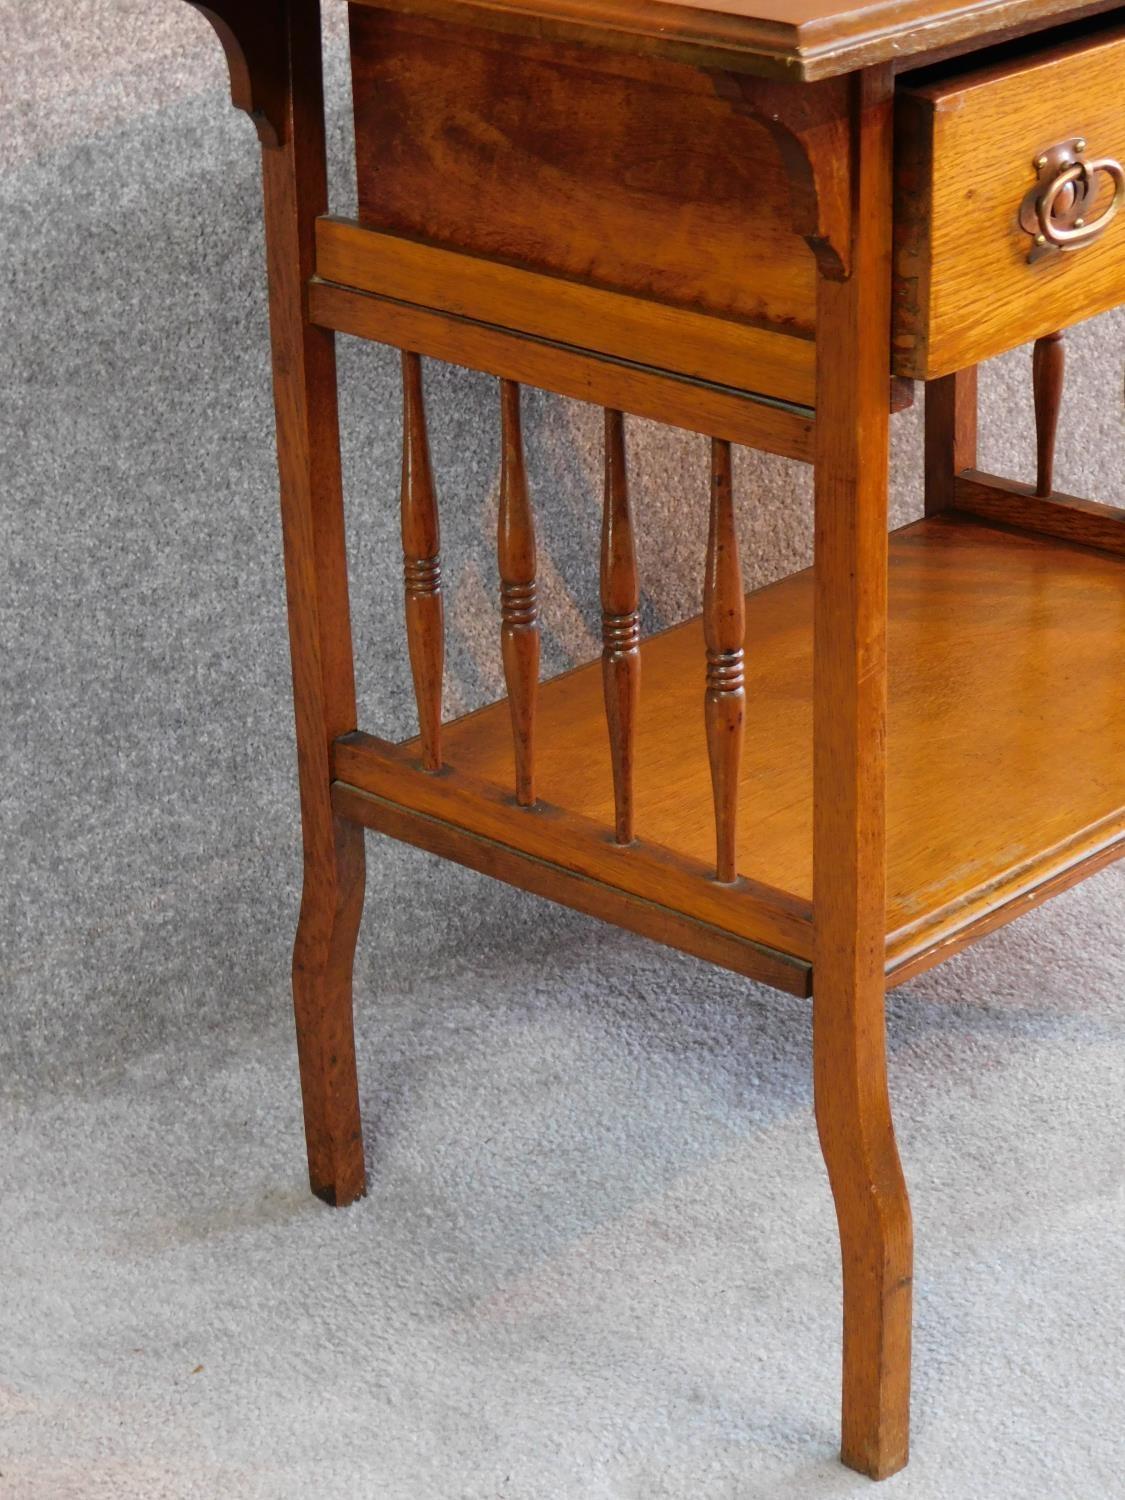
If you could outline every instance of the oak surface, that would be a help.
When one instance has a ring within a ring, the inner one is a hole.
[[[584,42],[672,58],[689,57],[705,64],[794,79],[817,79],[952,46],[963,46],[1011,28],[1039,26],[1080,9],[1065,0],[985,0],[970,6],[959,0],[882,0],[858,6],[850,0],[359,0],[359,4],[417,12],[450,22],[488,25],[508,35],[526,35],[564,42]]]
[[[843,1285],[841,1461],[872,1478],[888,1478],[908,1461],[911,1364],[913,1247],[910,1207],[895,1138],[887,1080],[885,1032],[885,893],[887,881],[888,505],[890,267],[892,228],[893,87],[890,69],[872,70],[855,80],[848,281],[822,276],[818,288],[818,418],[814,475],[812,830],[814,931],[813,1062],[815,1118],[839,1223]]]
[[[317,275],[325,281],[555,341],[576,348],[652,366],[713,384],[748,390],[810,407],[815,395],[815,349],[811,336],[766,328],[530,270],[500,261],[374,230],[352,221],[325,217],[317,225]]]
[[[359,224],[328,219],[317,0],[213,0],[199,5],[224,43],[234,101],[251,115],[263,146],[271,325],[305,868],[293,985],[311,1183],[328,1202],[346,1203],[365,1186],[351,1011],[351,968],[364,891],[362,828],[375,829],[811,999],[816,1121],[835,1203],[844,1271],[842,1460],[878,1478],[907,1461],[913,1232],[886,1084],[885,990],[1125,852],[1125,702],[1118,656],[1125,605],[1121,511],[1049,492],[1061,387],[1060,329],[1119,300],[1123,218],[1098,243],[1067,256],[1036,252],[1016,216],[1053,143],[1101,157],[1125,147],[1125,31],[1057,0],[872,0],[575,0],[356,0],[351,11]],[[356,729],[332,331],[385,341],[404,353],[402,513],[407,625],[422,734],[396,747]],[[423,354],[481,370],[501,380],[500,620],[508,699],[442,727],[438,524],[421,388]],[[607,408],[599,661],[539,685],[534,530],[519,421],[520,382]],[[638,645],[639,594],[621,412],[664,420],[710,439],[712,497],[702,617]],[[815,568],[743,598],[737,555],[731,441],[814,462]],[[1039,492],[975,472],[975,364],[990,353],[1036,338]],[[887,539],[888,407],[912,377],[928,377],[925,520]],[[1070,33],[1027,41],[1056,11],[1084,19]],[[930,66],[899,83],[896,126],[894,69],[920,51]],[[1005,45],[987,56],[956,60],[983,36]],[[892,325],[892,219],[898,232]]]
[[[1029,264],[1032,236],[1019,225],[1020,202],[1037,181],[1036,158],[1051,145],[1076,137],[1086,138],[1091,156],[1125,158],[1125,100],[1119,84],[1125,67],[1125,31],[1119,25],[1061,45],[1042,41],[1027,54],[984,66],[960,65],[933,81],[900,79],[896,99],[896,221],[894,367],[899,375],[928,379],[947,375],[1115,306],[1122,299],[1122,257],[1125,252],[1125,215],[1119,214],[1095,242],[1069,252],[1052,252]]]
[[[200,8],[216,28],[228,56],[235,102],[252,114],[261,140],[266,256],[279,480],[303,844],[302,899],[293,952],[292,983],[309,1177],[312,1192],[337,1207],[352,1202],[366,1190],[354,1040],[351,970],[365,890],[365,850],[361,829],[336,814],[330,797],[331,742],[355,727],[356,708],[339,444],[335,352],[332,336],[306,318],[305,287],[314,267],[314,221],[326,208],[327,184],[318,0],[289,0],[269,27],[252,0],[215,0]]]
[[[954,517],[936,517],[893,534],[890,545],[887,833],[887,963],[892,969],[1104,845],[1125,829],[1125,695],[1116,665],[1125,603],[1125,571],[1115,558],[1067,544],[1001,530]],[[747,713],[740,793],[743,811],[738,854],[739,875],[808,906],[812,898],[812,576],[807,571],[746,596]],[[640,643],[644,688],[638,705],[634,768],[637,850],[672,849],[705,875],[714,857],[711,785],[698,683],[705,642],[697,618]],[[539,705],[538,796],[544,804],[578,814],[605,839],[614,826],[613,782],[605,735],[600,662],[542,684]],[[509,791],[511,761],[509,711],[503,701],[445,726],[449,770]]]
[[[729,887],[713,882],[711,867],[641,843],[622,847],[606,836],[605,830],[585,817],[540,802],[532,809],[521,809],[510,792],[449,767],[439,778],[422,774],[411,750],[359,733],[342,738],[334,749],[336,807],[354,791],[377,799],[395,819],[395,835],[428,848],[436,830],[460,849],[489,849],[498,878],[614,922],[617,910],[633,911],[634,919],[623,924],[713,961],[716,940],[745,955],[735,969],[798,995],[809,995],[811,921],[808,905],[745,881]],[[570,877],[607,896],[606,909],[584,905],[566,893]],[[675,919],[673,937],[636,924],[641,909]],[[480,868],[473,858],[458,856],[464,864]]]
[[[928,382],[925,387],[924,430],[924,507],[926,515],[935,515],[954,506],[956,475],[976,467],[978,439],[978,383],[976,366],[970,366],[951,375]]]
[[[1125,508],[1058,493],[1045,497],[1036,493],[1035,487],[968,469],[957,474],[954,483],[954,504],[958,510],[997,524],[1082,545],[1125,557]]]
[[[812,410],[642,365],[615,362],[588,351],[463,317],[314,280],[309,289],[310,318],[318,326],[415,351],[458,365],[600,405],[807,462],[811,461],[815,421]]]

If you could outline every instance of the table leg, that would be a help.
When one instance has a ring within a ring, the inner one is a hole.
[[[953,374],[927,382],[925,390],[925,510],[927,515],[934,515],[955,507],[955,482],[958,474],[977,467],[977,368],[972,366]]]
[[[855,175],[852,190],[852,265],[847,280],[819,279],[815,508],[814,985],[814,1082],[817,1125],[837,1211],[843,1262],[843,1462],[875,1478],[889,1476],[907,1461],[910,1366],[912,1242],[910,1209],[895,1140],[887,1086],[884,1012],[887,515],[891,220],[891,85],[889,73],[876,69],[857,78]]]
[[[349,611],[333,335],[307,321],[306,286],[313,269],[315,218],[327,209],[327,189],[319,0],[209,0],[198,7],[215,28],[228,58],[234,103],[252,116],[261,140],[279,477],[293,682],[304,859],[303,893],[293,958],[293,988],[310,1181],[314,1194],[340,1206],[362,1195],[365,1185],[352,1015],[352,962],[364,895],[364,834],[357,825],[335,818],[331,800],[330,748],[336,738],[357,728]]]
[[[288,0],[283,11],[287,43],[286,123],[280,145],[263,147],[263,174],[278,453],[304,848],[304,887],[294,953],[293,984],[310,1180],[315,1194],[339,1206],[363,1194],[365,1182],[352,1018],[352,961],[364,894],[363,831],[334,818],[330,798],[330,745],[335,738],[356,728],[355,688],[349,612],[333,335],[307,322],[304,289],[313,269],[315,217],[326,210],[327,194],[318,0]]]

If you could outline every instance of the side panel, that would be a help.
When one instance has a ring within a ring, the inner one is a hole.
[[[353,5],[351,17],[360,219],[367,226],[682,307],[811,337],[815,318],[815,268],[811,252],[793,228],[789,185],[776,146],[765,129],[724,99],[722,76],[679,64],[555,44],[549,50],[532,40]]]

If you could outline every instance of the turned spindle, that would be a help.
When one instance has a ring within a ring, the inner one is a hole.
[[[502,657],[512,724],[517,802],[527,807],[535,802],[534,767],[534,730],[540,654],[534,521],[528,489],[522,439],[519,385],[511,380],[501,380],[502,456],[498,524],[498,553],[500,580]]]
[[[731,446],[726,440],[713,439],[711,451],[711,496],[703,613],[707,662],[705,712],[716,827],[716,879],[727,884],[736,880],[737,803],[745,710],[744,663],[744,600],[733,504]]]
[[[615,840],[626,845],[634,839],[633,765],[636,714],[640,683],[639,590],[631,511],[629,502],[623,417],[620,411],[605,410],[605,483],[600,568],[603,648],[602,659],[603,690],[609,737],[615,801]]]
[[[403,551],[406,630],[418,714],[423,767],[434,772],[441,768],[441,718],[444,651],[444,627],[441,582],[439,523],[428,442],[420,357],[416,353],[402,351],[404,407],[401,497],[401,522]]]
[[[1039,338],[1034,345],[1033,362],[1033,385],[1037,448],[1036,496],[1049,497],[1053,492],[1055,443],[1063,388],[1065,361],[1064,332],[1058,331]]]

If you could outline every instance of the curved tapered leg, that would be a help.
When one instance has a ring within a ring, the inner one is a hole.
[[[356,824],[337,818],[333,822],[331,857],[306,859],[304,887],[293,956],[293,992],[310,1182],[314,1194],[338,1207],[360,1198],[366,1188],[352,1016],[352,968],[365,891],[364,831]]]
[[[818,1130],[836,1207],[844,1267],[842,1461],[877,1479],[903,1467],[908,1456],[912,1250],[910,1209],[895,1142],[887,1088],[884,1004],[885,920],[885,802],[889,283],[891,216],[891,79],[883,70],[873,70],[858,82],[851,272],[846,281],[819,280],[815,530],[814,759],[814,1089]]]
[[[364,891],[363,831],[334,817],[331,796],[331,746],[335,739],[356,729],[355,684],[349,612],[333,336],[306,319],[305,289],[314,264],[315,219],[327,205],[319,0],[207,0],[197,6],[217,30],[230,64],[234,102],[254,119],[261,140],[277,445],[304,857],[303,897],[294,952],[293,986],[310,1181],[314,1193],[333,1204],[349,1203],[364,1192],[364,1168],[354,1050],[351,983],[352,961]]]
[[[835,1202],[841,1244],[843,1275],[843,1375],[841,1457],[845,1464],[878,1479],[896,1473],[908,1460],[913,1250],[910,1207],[894,1136],[886,1083],[884,1038],[873,1012],[882,1005],[882,984],[870,975],[844,973],[842,965],[825,965],[814,995],[814,1078],[818,1130]]]

